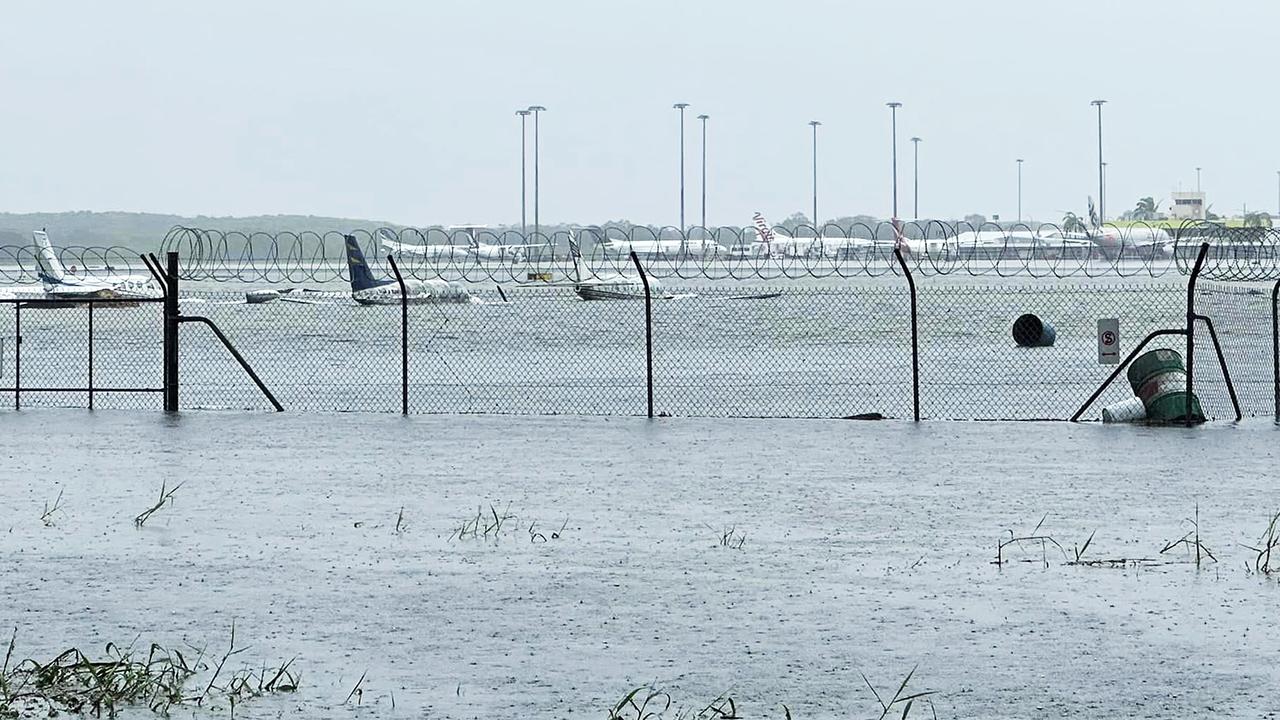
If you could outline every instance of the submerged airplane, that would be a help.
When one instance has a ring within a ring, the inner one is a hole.
[[[580,298],[587,301],[606,300],[627,300],[644,299],[646,295],[643,281],[620,273],[611,273],[583,279],[580,266],[581,255],[579,246],[572,230],[569,231],[569,246],[574,268],[573,289]],[[649,277],[650,292],[654,298],[668,299],[674,296],[664,293],[657,278]]]
[[[53,247],[45,230],[33,231],[33,236],[40,288],[20,286],[16,287],[0,288],[0,297],[25,300],[59,300],[71,302],[79,300],[102,299],[153,299],[161,297],[163,293],[154,283],[151,275],[121,275],[110,273],[102,277],[82,277],[65,269]]]
[[[399,284],[395,279],[376,280],[371,273],[354,235],[344,235],[350,278],[352,300],[363,305],[399,305],[404,297],[408,304],[447,303],[468,303],[472,301],[470,293],[461,285],[438,279],[422,280],[412,278],[404,279],[406,294],[402,295]]]

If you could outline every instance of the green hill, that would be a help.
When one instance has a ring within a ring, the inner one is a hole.
[[[57,213],[0,213],[0,245],[25,245],[31,242],[31,231],[45,228],[56,246],[120,246],[140,251],[155,251],[168,231],[174,224],[228,231],[256,231],[269,232],[314,230],[318,231],[368,229],[400,226],[390,222],[359,219],[293,215],[272,215],[245,217],[186,217],[175,215],[146,213],[77,211]]]

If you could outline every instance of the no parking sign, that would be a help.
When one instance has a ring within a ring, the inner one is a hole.
[[[1119,320],[1115,318],[1097,320],[1098,334],[1098,363],[1103,364],[1119,364],[1119,356],[1120,337],[1119,328]]]

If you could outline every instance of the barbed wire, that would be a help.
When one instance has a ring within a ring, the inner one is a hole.
[[[74,245],[60,247],[54,251],[65,270],[81,278],[95,278],[102,279],[147,273],[137,251],[123,246],[83,246]],[[40,268],[37,258],[39,247],[33,244],[23,245],[0,245],[0,282],[21,284],[39,282]]]
[[[1280,230],[1263,227],[1231,227],[1209,222],[1189,222],[1173,228],[1154,224],[1108,225],[1091,229],[1044,224],[1006,226],[935,221],[902,222],[900,232],[889,222],[821,226],[718,228],[585,227],[571,231],[523,234],[515,230],[412,228],[341,231],[244,232],[174,226],[160,242],[159,252],[177,251],[184,280],[258,283],[322,283],[349,279],[343,234],[355,235],[372,269],[387,275],[386,256],[393,255],[403,274],[414,278],[523,284],[544,282],[550,278],[599,277],[631,270],[630,251],[636,251],[650,276],[683,280],[773,280],[875,277],[901,273],[893,252],[899,246],[913,271],[921,274],[1043,278],[1158,277],[1171,273],[1188,274],[1202,242],[1211,244],[1203,276],[1223,280],[1280,280]],[[103,277],[143,271],[135,251],[122,247],[68,246],[56,251],[64,266],[85,277]],[[39,269],[36,246],[0,246],[0,280],[11,283],[37,282]]]

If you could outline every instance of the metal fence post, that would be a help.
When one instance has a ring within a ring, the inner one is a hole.
[[[1194,383],[1195,322],[1196,318],[1194,297],[1196,284],[1210,245],[1206,242],[1201,244],[1198,255],[1188,282],[1187,293],[1186,340],[1186,380],[1185,403],[1185,425],[1190,428],[1193,424],[1192,410]]]
[[[177,412],[179,404],[179,359],[178,344],[179,322],[178,295],[178,253],[171,251],[166,253],[167,266],[164,305],[164,410],[168,412]]]
[[[919,351],[918,340],[918,318],[917,293],[913,276],[899,248],[895,242],[894,254],[907,280],[910,296],[911,320],[912,362],[913,397],[913,417],[916,422],[920,421]]]
[[[402,352],[401,365],[402,414],[407,416],[409,412],[408,389],[409,368],[408,361],[408,331],[407,302],[407,288],[401,273],[393,257],[388,254],[387,259],[394,274],[400,289],[401,299],[401,348]]]
[[[14,388],[14,404],[15,410],[20,410],[21,406],[20,402],[21,398],[21,348],[22,344],[21,321],[21,303],[14,305],[15,315],[15,339]]]
[[[654,406],[653,395],[654,391],[653,372],[652,301],[650,285],[646,274],[634,249],[630,254],[633,263],[636,267],[644,287],[645,297],[646,359],[647,409],[647,417],[651,419],[654,417]]]
[[[87,305],[88,311],[88,404],[90,410],[94,410],[94,303],[90,300]]]
[[[1273,386],[1275,418],[1275,422],[1280,423],[1280,281],[1276,281],[1271,297],[1272,301],[1273,361]]]

